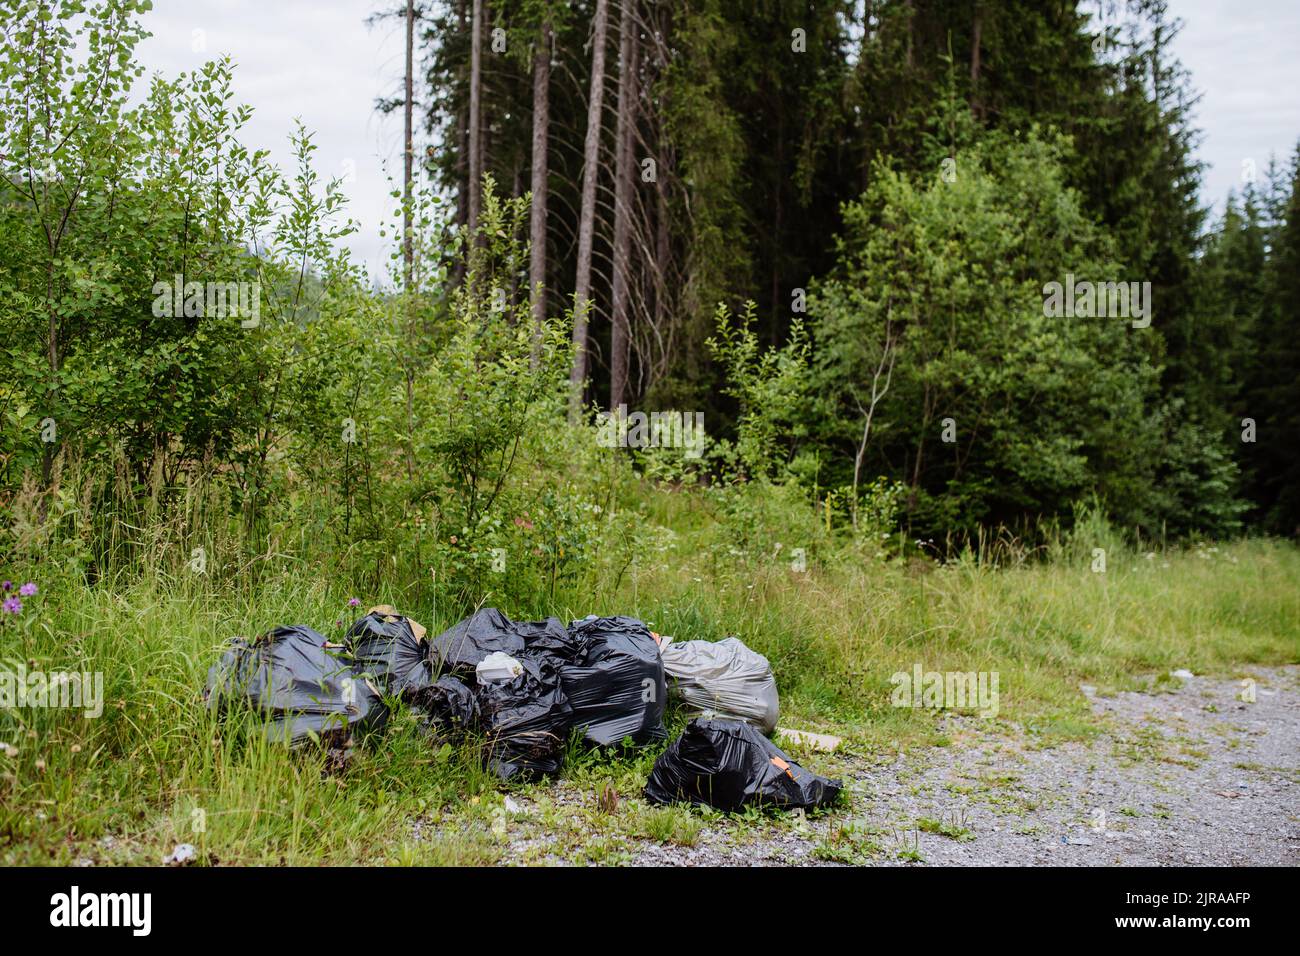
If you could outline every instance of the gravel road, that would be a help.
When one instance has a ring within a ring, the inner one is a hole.
[[[1243,683],[1194,675],[1164,683],[1162,691],[1098,696],[1094,688],[1082,687],[1105,731],[1088,742],[1043,746],[1042,738],[1002,722],[958,717],[946,719],[950,745],[874,761],[830,756],[817,769],[842,777],[854,795],[852,810],[827,817],[760,824],[708,824],[693,847],[638,843],[632,862],[645,865],[809,865],[840,862],[885,865],[1300,865],[1300,667],[1254,668],[1254,702],[1243,702]]]

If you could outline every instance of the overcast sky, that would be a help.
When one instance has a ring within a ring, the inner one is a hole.
[[[157,0],[144,22],[154,35],[141,45],[138,56],[147,69],[171,76],[226,52],[236,60],[234,87],[238,99],[256,108],[244,136],[249,145],[270,148],[276,158],[284,158],[294,117],[316,132],[318,166],[323,175],[345,176],[351,214],[362,228],[348,243],[374,276],[385,274],[388,249],[378,235],[379,223],[392,213],[385,170],[400,173],[401,114],[381,118],[374,109],[375,98],[396,93],[403,68],[402,30],[395,20],[367,28],[365,19],[384,4],[375,0]],[[1241,188],[1244,161],[1254,161],[1261,176],[1271,153],[1285,160],[1300,136],[1300,0],[1173,0],[1170,11],[1185,22],[1175,49],[1202,95],[1196,122],[1204,134],[1198,157],[1206,163],[1202,200],[1219,208],[1229,188]]]
[[[138,47],[138,58],[148,71],[170,76],[198,68],[203,62],[228,53],[236,61],[233,84],[236,99],[255,108],[242,138],[250,146],[268,148],[283,164],[288,158],[288,136],[296,117],[315,133],[316,165],[323,177],[344,177],[349,214],[361,228],[346,242],[374,277],[386,277],[389,248],[378,235],[379,225],[393,212],[386,172],[401,180],[402,115],[380,116],[374,107],[377,97],[397,94],[404,66],[404,38],[399,21],[387,21],[368,28],[366,18],[385,5],[375,0],[157,0],[142,22],[154,34]]]

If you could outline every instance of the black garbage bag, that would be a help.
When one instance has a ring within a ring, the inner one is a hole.
[[[380,605],[353,623],[344,640],[356,672],[370,677],[388,694],[399,697],[409,703],[422,702],[434,684],[424,627],[401,615],[390,607]]]
[[[436,706],[426,707],[435,729],[448,723],[439,712],[459,713],[462,726],[473,724],[487,738],[487,762],[503,780],[521,775],[531,778],[558,771],[570,729],[581,727],[588,742],[604,747],[629,738],[639,744],[666,739],[662,723],[667,687],[657,643],[644,624],[632,618],[590,618],[566,628],[555,617],[536,622],[513,622],[497,609],[486,607],[429,642],[433,673],[459,680],[440,691]],[[523,671],[510,680],[478,679],[477,666],[496,651],[516,660]],[[468,713],[460,687],[466,688],[477,706],[477,718]]]
[[[643,622],[629,617],[592,618],[570,624],[569,635],[574,648],[573,663],[561,664],[562,687],[574,712],[574,725],[583,728],[586,741],[599,746],[616,745],[627,737],[639,745],[665,740],[667,736],[662,723],[667,691],[664,669],[657,642]]]
[[[476,692],[481,724],[487,736],[489,766],[502,780],[523,779],[528,780],[559,772],[573,712],[563,691],[557,664],[549,658],[524,656],[519,659],[523,671],[513,679],[480,684]]]
[[[267,717],[267,736],[297,747],[316,740],[328,747],[341,747],[383,729],[388,713],[378,693],[353,669],[341,646],[331,645],[323,635],[303,625],[278,627],[252,642],[237,637],[210,670],[205,695],[209,706],[222,712],[242,700]]]
[[[476,728],[479,715],[478,703],[473,690],[463,682],[450,675],[441,675],[421,698],[420,706],[428,717],[431,730],[438,736],[459,737]]]
[[[824,778],[798,766],[782,751],[746,722],[736,720],[696,718],[656,761],[644,792],[647,799],[658,804],[685,802],[708,805],[730,813],[754,804],[790,809],[831,806],[838,798],[843,788],[841,781]]]
[[[496,608],[483,608],[430,641],[431,657],[435,671],[470,676],[480,662],[492,652],[501,652],[517,659],[527,656],[554,656],[562,660],[572,659],[573,649],[564,625],[555,617],[539,622],[513,622]]]

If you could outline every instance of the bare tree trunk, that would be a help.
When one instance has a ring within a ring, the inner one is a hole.
[[[861,474],[875,409],[888,391],[892,378],[892,371],[896,352],[891,320],[887,316],[885,338],[880,361],[872,379],[871,394],[868,407],[864,409],[859,400],[858,408],[864,415],[864,429],[855,458],[852,491],[852,524],[856,531],[859,525],[859,510],[858,491],[860,486]],[[883,387],[879,384],[883,372],[885,378]]]
[[[570,378],[570,417],[576,419],[581,409],[583,384],[587,376],[588,313],[591,305],[590,298],[599,145],[601,131],[608,15],[608,0],[597,0],[594,28],[591,75],[586,133],[584,147],[584,166],[579,224],[579,242],[575,292],[573,339],[575,350]]]
[[[405,87],[404,114],[403,234],[404,280],[407,290],[411,286],[413,270],[413,251],[411,202],[413,162],[413,59],[415,14],[414,0],[407,0],[406,6]]]
[[[482,64],[482,44],[484,9],[484,0],[473,0],[473,9],[471,25],[471,57],[469,135],[469,204],[468,215],[471,237],[477,228],[481,209],[481,198],[483,163],[481,108]]]
[[[414,254],[412,229],[413,123],[415,0],[407,0],[406,5],[404,128],[403,205],[403,289],[406,299],[406,317],[407,345],[405,357],[406,439],[405,457],[408,480],[413,479],[414,470],[413,441],[414,376],[413,355],[414,334],[413,303]]]
[[[933,418],[933,410],[930,386],[926,385],[924,390],[922,404],[922,421],[913,466],[908,498],[908,511],[914,509],[917,501],[924,453],[925,438]]]
[[[907,31],[907,37],[905,61],[909,71],[914,65],[914,52],[913,52],[915,32],[915,26],[914,22],[915,12],[913,0],[905,0],[904,6],[906,11]]]
[[[533,63],[533,100],[530,232],[530,279],[532,299],[533,334],[533,365],[537,363],[541,337],[546,315],[546,291],[548,172],[549,90],[551,63],[552,29],[549,20],[543,24]]]
[[[60,359],[59,350],[59,328],[58,313],[55,308],[54,284],[55,264],[57,260],[57,244],[51,243],[49,266],[47,270],[46,299],[48,318],[48,331],[47,354],[50,376],[50,380],[47,392],[51,411],[57,407]],[[56,454],[56,442],[43,442],[42,457],[42,489],[48,490],[53,476],[53,465]],[[41,518],[45,519],[47,506],[46,499],[42,497]],[[55,426],[57,439],[57,430],[62,424],[56,421]]]
[[[654,282],[654,327],[657,334],[666,327],[670,312],[669,272],[671,265],[670,213],[666,188],[666,176],[660,174],[656,179]],[[668,170],[669,166],[661,152],[658,159],[660,169]],[[654,380],[647,382],[643,380],[643,390],[654,384]]]
[[[468,107],[461,96],[456,103],[456,202],[455,225],[459,231],[468,225],[468,196],[469,188],[468,155]],[[455,257],[451,264],[450,280],[452,287],[460,285],[464,273],[464,260],[460,257]],[[467,0],[456,0],[457,33],[463,35],[466,29],[466,14]],[[464,89],[467,82],[464,64],[458,68],[457,80],[460,89]]]
[[[613,240],[614,269],[611,292],[612,333],[611,338],[611,375],[610,408],[615,410],[624,401],[627,383],[630,347],[629,299],[633,161],[632,154],[637,102],[636,83],[638,49],[635,39],[634,9],[636,0],[621,0],[620,27],[620,67],[616,129],[615,200]]]
[[[981,63],[980,56],[982,18],[981,2],[976,0],[974,7],[972,27],[972,37],[970,61],[971,109],[976,119],[982,119],[984,114],[983,104],[980,99],[979,88]]]
[[[782,231],[783,227],[782,182],[779,177],[772,189],[773,220],[771,238],[771,275],[770,279],[771,311],[770,341],[773,348],[779,347],[783,323],[782,316],[780,278],[780,262],[783,246]],[[775,166],[778,171],[784,169],[784,117],[779,96],[776,103],[776,147]]]

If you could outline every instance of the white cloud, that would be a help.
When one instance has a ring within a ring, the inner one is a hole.
[[[1201,195],[1203,203],[1221,210],[1229,188],[1241,191],[1243,160],[1253,159],[1261,179],[1271,153],[1281,162],[1287,160],[1300,135],[1300,5],[1294,0],[1181,0],[1171,5],[1171,13],[1184,21],[1184,29],[1174,43],[1174,51],[1191,73],[1193,85],[1204,95],[1197,107],[1196,123],[1204,134],[1197,156],[1205,162]]]
[[[342,187],[349,199],[347,212],[361,228],[345,242],[357,260],[365,263],[372,277],[384,277],[390,249],[378,235],[380,223],[390,216],[393,204],[383,166],[400,175],[402,127],[400,113],[382,117],[375,109],[375,99],[398,92],[404,64],[403,31],[399,20],[386,20],[368,28],[365,20],[382,5],[376,0],[329,0],[325,2],[296,2],[292,0],[158,0],[142,22],[153,35],[140,44],[137,57],[148,73],[158,72],[170,77],[227,53],[235,60],[233,87],[237,100],[255,108],[242,137],[247,146],[271,149],[272,157],[284,166],[289,160],[288,138],[296,118],[315,134],[317,168],[323,177],[341,176],[355,168],[355,177]]]

